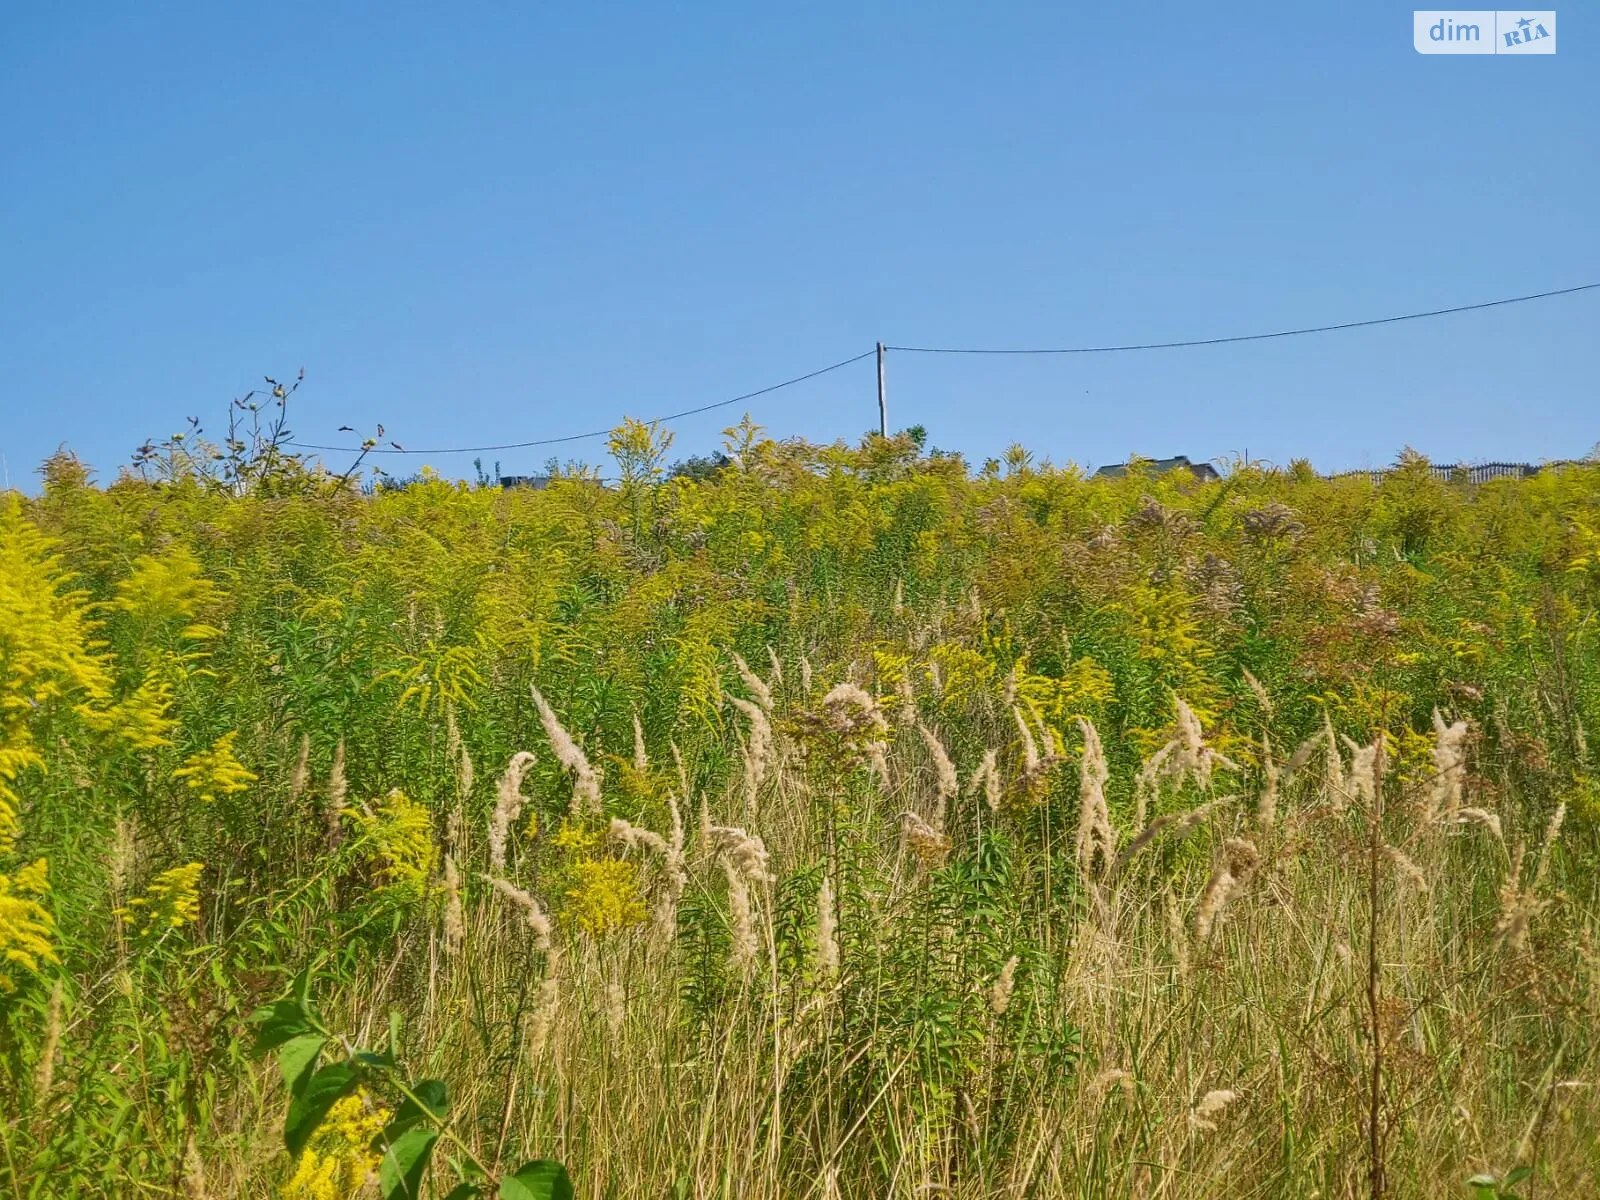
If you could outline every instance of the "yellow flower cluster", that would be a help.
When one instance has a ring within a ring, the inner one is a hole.
[[[256,775],[244,768],[234,755],[233,747],[238,731],[231,731],[215,741],[209,749],[190,755],[181,767],[173,772],[173,778],[180,779],[205,802],[212,803],[220,796],[241,792],[257,779]]]
[[[432,816],[427,808],[396,789],[375,805],[371,814],[356,809],[350,812],[351,819],[357,824],[368,846],[369,861],[378,871],[386,888],[395,889],[410,898],[421,898],[438,861],[438,849],[434,838]]]
[[[631,862],[616,860],[592,860],[576,863],[570,869],[570,882],[565,892],[566,915],[592,934],[602,935],[641,923],[647,918],[647,911],[638,889],[636,868]]]
[[[139,932],[158,933],[198,921],[199,914],[198,880],[205,867],[202,862],[193,862],[161,872],[152,882],[143,896],[132,899],[120,912]]]
[[[284,1200],[348,1200],[364,1188],[380,1162],[380,1157],[369,1149],[371,1141],[388,1122],[391,1114],[388,1109],[374,1106],[366,1090],[360,1089],[334,1103],[302,1154],[292,1176],[280,1191]]]
[[[0,874],[0,993],[15,991],[15,984],[10,977],[10,968],[18,967],[29,973],[37,972],[41,965],[59,963],[51,939],[54,929],[54,921],[41,902],[49,890],[47,860],[40,859],[10,875]]]

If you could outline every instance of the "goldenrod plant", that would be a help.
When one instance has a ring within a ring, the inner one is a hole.
[[[197,423],[103,485],[69,454],[45,463],[38,495],[0,495],[0,1196],[835,1198],[1513,1196],[1600,1196],[1600,463],[1481,483],[1439,477],[1414,453],[1383,481],[1237,462],[1215,481],[1133,464],[1123,478],[1093,478],[1017,447],[976,472],[909,433],[821,447],[734,425],[716,462],[672,471],[665,430],[628,421],[610,439],[615,468],[555,465],[541,489],[370,474],[373,436],[350,464],[299,457],[286,424],[294,385],[268,384],[213,446]]]

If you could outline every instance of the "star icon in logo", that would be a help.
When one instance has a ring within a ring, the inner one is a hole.
[[[1532,19],[1525,17],[1520,19],[1518,23],[1519,27],[1525,31],[1529,25],[1533,24]]]

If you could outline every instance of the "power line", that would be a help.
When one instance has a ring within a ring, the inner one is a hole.
[[[823,375],[875,355],[878,351],[875,347],[858,355],[760,389],[728,399],[655,418],[655,422],[663,423],[740,403]],[[456,454],[518,449],[566,443],[610,435],[611,428],[588,432],[516,443],[469,447],[418,449],[372,448],[369,453],[402,454]],[[291,442],[296,448],[361,454],[362,448]]]
[[[880,359],[879,388],[881,416],[883,381],[881,356],[886,350],[907,353],[987,355],[1056,355],[1124,352],[1198,347],[1259,341],[1363,328],[1455,314],[1568,295],[1600,288],[1600,281],[1572,287],[1466,305],[1358,321],[1253,334],[1189,340],[1102,346],[1055,348],[991,348],[878,345],[855,356],[739,396],[655,418],[656,422],[663,423],[729,406],[775,392],[877,355]],[[465,447],[409,449],[372,447],[369,454],[421,454],[442,455],[511,450],[561,444],[608,436],[610,428],[522,442]],[[291,442],[298,449],[360,454],[363,448]]]
[[[1006,355],[1053,355],[1122,352],[1196,347],[1265,340],[1361,328],[1478,310],[1582,292],[1600,287],[1600,283],[1590,283],[1574,287],[1473,304],[1367,320],[1254,334],[1169,342],[1086,347],[1034,349],[924,347],[891,345],[884,348],[892,351],[916,353]]]

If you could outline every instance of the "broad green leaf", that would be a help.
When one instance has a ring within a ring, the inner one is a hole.
[[[313,1031],[297,1001],[284,999],[257,1010],[249,1018],[250,1022],[258,1026],[255,1049],[258,1055],[266,1053],[294,1038]]]
[[[429,1157],[440,1133],[434,1128],[419,1127],[406,1130],[386,1146],[379,1167],[379,1179],[381,1192],[385,1200],[418,1200]]]
[[[502,1179],[499,1194],[500,1200],[573,1200],[574,1193],[570,1179],[563,1165],[553,1160],[540,1159],[527,1162],[511,1175]]]
[[[444,1200],[475,1200],[480,1194],[477,1183],[471,1182],[464,1182],[459,1184],[446,1195]]]
[[[1522,1165],[1510,1171],[1502,1182],[1502,1187],[1514,1187],[1531,1177],[1534,1169],[1529,1165]]]
[[[300,1094],[291,1101],[284,1129],[284,1141],[291,1157],[297,1159],[329,1110],[335,1103],[355,1088],[362,1077],[356,1069],[345,1063],[328,1064],[317,1071],[303,1084]]]
[[[292,1096],[298,1096],[311,1075],[327,1039],[316,1033],[305,1033],[297,1036],[282,1045],[279,1051],[279,1063],[286,1086]]]
[[[425,1079],[411,1084],[410,1090],[421,1104],[421,1108],[408,1097],[404,1100],[389,1126],[391,1131],[409,1127],[425,1119],[428,1114],[442,1120],[448,1111],[448,1088],[445,1082],[437,1079]]]

